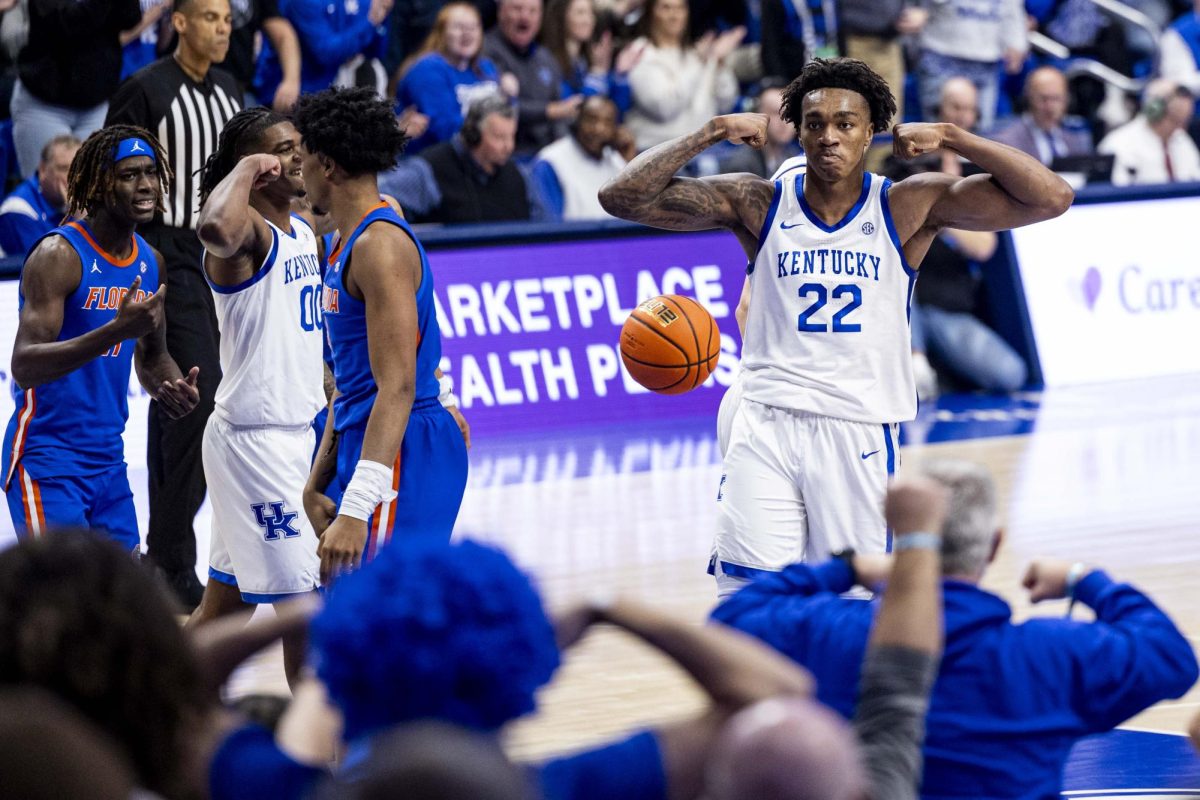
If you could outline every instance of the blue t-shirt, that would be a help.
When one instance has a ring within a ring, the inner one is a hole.
[[[666,800],[667,790],[661,752],[656,737],[652,732],[642,731],[622,740],[590,750],[548,762],[534,769],[534,776],[545,800]]]
[[[275,743],[271,733],[260,726],[251,724],[235,730],[223,740],[214,754],[209,769],[209,787],[211,800],[259,800],[264,797],[279,800],[297,800],[307,796],[320,779],[327,774],[324,770],[298,763],[282,752]]]
[[[447,61],[441,53],[429,53],[415,62],[401,80],[397,88],[396,112],[400,113],[409,106],[416,106],[417,110],[429,117],[429,129],[408,144],[406,153],[413,154],[433,144],[449,140],[461,127],[466,113],[472,102],[484,96],[498,92],[498,71],[489,59],[479,58],[477,68],[458,69]]]

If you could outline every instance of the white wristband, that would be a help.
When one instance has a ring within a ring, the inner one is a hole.
[[[389,502],[398,495],[392,488],[393,476],[392,468],[376,462],[364,459],[358,461],[352,477],[343,495],[338,514],[367,521],[382,502]]]
[[[453,379],[444,374],[439,379],[439,394],[438,399],[440,404],[446,408],[453,408],[459,405],[458,399],[452,390],[453,386]]]
[[[896,553],[913,549],[924,549],[938,551],[941,547],[941,537],[933,533],[917,531],[898,535],[894,539],[892,551]]]

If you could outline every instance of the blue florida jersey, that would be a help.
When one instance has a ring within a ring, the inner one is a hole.
[[[12,383],[16,409],[6,431],[3,458],[6,489],[19,462],[35,478],[92,475],[124,463],[123,434],[128,414],[128,395],[131,365],[137,340],[126,340],[61,378],[26,390]],[[116,317],[117,310],[136,277],[142,278],[136,301],[152,295],[159,285],[158,263],[150,246],[135,233],[130,256],[118,261],[96,243],[85,222],[70,222],[46,235],[64,237],[80,256],[81,283],[65,300],[62,324],[57,341],[73,339],[105,325]],[[25,300],[23,291],[18,299],[21,308]]]
[[[355,228],[329,256],[324,282],[323,305],[325,325],[332,355],[334,376],[339,394],[334,403],[334,422],[336,431],[365,426],[378,390],[370,365],[365,308],[365,304],[347,293],[343,281],[344,272],[351,260],[356,239],[373,223],[385,223],[400,227],[413,241],[421,258],[421,278],[416,294],[418,322],[414,405],[438,398],[439,388],[435,372],[441,357],[440,333],[434,309],[433,279],[426,254],[408,224],[383,202],[369,211]]]

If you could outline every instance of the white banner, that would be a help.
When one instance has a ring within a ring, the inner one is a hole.
[[[1200,334],[1200,255],[1194,242],[1200,216],[1200,197],[1076,206],[1055,220],[1012,231],[1013,240],[1045,383],[1055,386],[1200,372],[1200,347],[1195,346]]]

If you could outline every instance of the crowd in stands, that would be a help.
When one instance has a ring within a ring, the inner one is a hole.
[[[548,614],[534,582],[500,550],[470,541],[393,544],[363,568],[339,579],[321,603],[315,595],[280,606],[272,617],[249,621],[249,612],[183,630],[173,617],[175,606],[156,574],[111,543],[82,530],[66,530],[24,540],[0,555],[0,776],[22,798],[372,798],[540,800],[707,798],[711,800],[894,800],[949,797],[1031,798],[1058,795],[1069,748],[1084,735],[1106,731],[1162,699],[1183,695],[1198,678],[1192,645],[1149,597],[1091,564],[1035,559],[1022,581],[1033,602],[1069,598],[1094,610],[1094,621],[1041,617],[1017,625],[1006,603],[977,585],[1001,543],[994,486],[985,470],[965,462],[935,461],[890,488],[884,505],[897,542],[893,555],[838,554],[826,564],[797,564],[750,584],[715,610],[708,626],[683,622],[640,602],[596,596]],[[696,716],[627,733],[617,740],[542,763],[513,763],[497,737],[506,724],[536,710],[536,691],[552,679],[566,652],[598,623],[617,627],[656,649],[690,675],[709,699]],[[310,667],[288,700],[221,703],[221,688],[238,664],[278,638],[308,634]],[[842,596],[856,584],[877,592],[873,601]]]
[[[431,0],[232,0],[225,29],[216,34],[228,47],[216,68],[233,76],[243,105],[267,104],[286,111],[300,94],[333,85],[367,85],[390,97],[412,140],[408,156],[439,161],[441,172],[416,163],[403,167],[395,185],[414,188],[415,199],[397,195],[423,222],[470,222],[606,218],[599,205],[564,201],[584,194],[611,165],[701,125],[714,114],[759,108],[771,114],[776,94],[811,58],[841,55],[862,59],[888,80],[898,101],[898,121],[948,119],[942,105],[971,84],[975,131],[1020,148],[1064,172],[1121,185],[1200,179],[1194,95],[1200,91],[1200,6],[1181,0],[1128,0],[1148,26],[1123,21],[1085,0],[803,0],[702,2],[677,0],[486,0],[442,3]],[[178,48],[170,0],[47,2],[2,0],[3,79],[0,83],[0,115],[10,115],[0,134],[8,149],[6,193],[45,167],[44,148],[55,136],[85,137],[100,126],[120,82]],[[474,158],[461,138],[470,105],[495,94],[516,107],[513,160],[530,197],[498,215],[486,203],[447,211],[456,194],[477,194],[476,187],[456,185],[447,202],[437,190],[446,179],[485,186],[497,165],[479,163],[446,177],[447,150],[433,147],[457,139],[458,160]],[[781,124],[762,159],[728,148],[701,155],[686,169],[695,176],[744,169],[766,175],[796,147]],[[585,98],[606,97],[615,105],[617,129],[610,146],[575,149]],[[34,219],[54,206],[53,188],[38,179],[5,212]],[[1086,61],[1128,78],[1123,89],[1078,69]],[[5,237],[4,253],[21,254],[15,239]],[[1048,39],[1064,48],[1051,55],[1041,43]],[[29,192],[43,185],[50,195]]]

